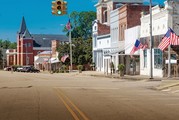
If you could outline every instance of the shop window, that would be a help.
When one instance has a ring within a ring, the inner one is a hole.
[[[154,49],[154,68],[161,69],[162,67],[163,60],[162,57],[162,51],[159,49]]]
[[[147,68],[147,50],[145,50],[143,51],[144,55],[144,68]]]

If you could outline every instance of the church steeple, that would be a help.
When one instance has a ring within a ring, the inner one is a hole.
[[[20,28],[19,33],[20,34],[24,34],[24,33],[26,30],[27,29],[24,16],[23,16]]]
[[[26,29],[23,35],[23,38],[32,38],[31,34],[30,33],[27,28]]]

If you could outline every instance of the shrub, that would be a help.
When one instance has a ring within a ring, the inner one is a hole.
[[[83,67],[83,65],[79,65],[78,64],[77,69],[82,71]]]
[[[124,71],[125,65],[123,64],[119,64],[118,67],[119,72],[120,71]]]

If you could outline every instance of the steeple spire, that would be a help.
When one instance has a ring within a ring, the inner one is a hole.
[[[29,33],[28,29],[26,29],[23,35],[23,38],[32,38],[31,34]]]
[[[24,34],[24,33],[26,30],[27,29],[24,16],[23,16],[20,28],[19,33],[20,34]]]

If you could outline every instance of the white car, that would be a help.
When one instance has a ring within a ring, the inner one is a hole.
[[[24,67],[18,67],[17,70],[17,72],[21,72],[23,68]]]

